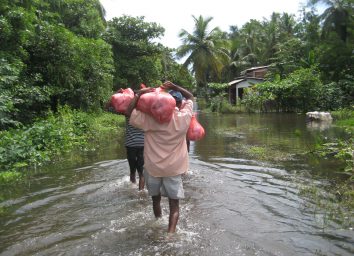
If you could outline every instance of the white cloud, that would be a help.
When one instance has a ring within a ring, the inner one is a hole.
[[[165,28],[165,34],[161,41],[161,43],[168,47],[175,48],[181,44],[178,34],[182,28],[192,33],[194,22],[191,15],[198,17],[199,15],[213,17],[213,20],[209,23],[211,28],[218,26],[221,30],[228,31],[230,25],[236,25],[240,28],[245,23],[251,19],[261,20],[265,18],[269,19],[272,12],[285,12],[297,15],[300,8],[307,0],[246,0],[248,1],[226,0],[210,1],[202,0],[181,0],[177,1],[159,0],[100,0],[106,11],[108,20],[114,17],[118,17],[124,14],[135,17],[138,16],[144,16],[146,22],[156,22]]]

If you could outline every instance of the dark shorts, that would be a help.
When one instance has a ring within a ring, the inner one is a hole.
[[[143,173],[144,159],[143,153],[144,151],[144,147],[126,147],[128,163],[129,163],[130,170],[131,174],[133,174],[137,171],[140,175],[141,174]]]

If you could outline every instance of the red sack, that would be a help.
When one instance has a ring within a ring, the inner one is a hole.
[[[157,96],[155,100],[151,106],[151,112],[153,117],[160,123],[162,123],[169,122],[171,119],[176,106],[176,101],[169,93],[162,91],[161,92],[157,94]]]
[[[151,115],[151,106],[154,101],[155,95],[155,91],[152,92],[146,93],[145,93],[141,95],[137,103],[136,107],[138,110]]]
[[[117,93],[111,96],[111,103],[115,110],[120,113],[125,113],[131,101],[134,97],[134,93],[132,89],[130,88],[126,88],[128,89],[122,89],[122,92]]]
[[[143,112],[151,115],[157,122],[161,123],[165,123],[170,121],[173,115],[174,110],[176,106],[176,101],[171,95],[160,88],[156,88],[155,91],[146,93],[141,96],[137,104],[137,109]]]
[[[188,127],[187,135],[187,139],[192,141],[196,141],[202,139],[205,135],[205,131],[201,124],[198,122],[194,114],[193,113],[192,117],[189,128]]]

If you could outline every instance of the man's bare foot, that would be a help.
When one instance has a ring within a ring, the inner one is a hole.
[[[135,175],[130,175],[130,181],[135,184],[136,183],[136,179]]]

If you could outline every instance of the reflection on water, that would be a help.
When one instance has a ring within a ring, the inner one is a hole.
[[[332,124],[332,120],[327,120],[329,121],[311,121],[307,122],[307,128],[311,130],[317,130],[324,131],[328,129],[330,129],[330,128]]]
[[[153,216],[151,202],[146,191],[138,192],[137,187],[129,182],[128,167],[124,150],[113,142],[95,154],[90,153],[74,164],[67,163],[64,167],[54,166],[52,172],[38,177],[21,193],[0,203],[0,207],[6,209],[9,214],[3,215],[0,222],[0,255],[270,255],[352,255],[354,251],[353,231],[342,228],[325,218],[325,212],[316,210],[314,203],[299,196],[299,183],[316,183],[320,186],[323,181],[317,180],[311,175],[317,170],[299,155],[314,137],[314,131],[307,129],[303,117],[294,115],[254,116],[217,116],[199,114],[199,121],[206,128],[207,138],[191,144],[189,173],[184,178],[186,198],[181,201],[181,211],[177,234],[167,237],[168,209],[167,199],[162,201],[163,219],[156,221]],[[245,150],[246,145],[271,149],[277,154],[283,151],[292,156],[283,161],[266,158],[262,160],[252,158]],[[339,133],[327,129],[325,136],[332,136]],[[305,172],[309,175],[297,175]]]

